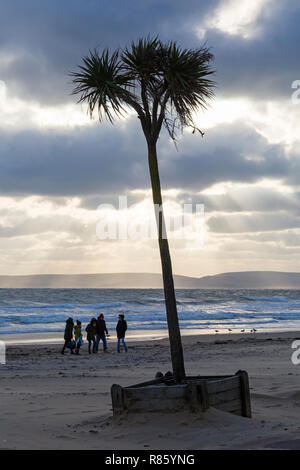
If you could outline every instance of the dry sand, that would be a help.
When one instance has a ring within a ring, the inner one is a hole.
[[[6,366],[0,365],[1,401],[0,448],[5,449],[192,449],[231,449],[300,448],[300,365],[293,365],[291,344],[300,334],[296,332],[285,333],[197,336],[183,338],[186,366],[188,375],[232,374],[241,369],[247,370],[250,378],[253,418],[249,419],[229,414],[212,408],[202,415],[188,412],[165,414],[142,414],[112,418],[110,392],[110,386],[114,383],[128,385],[152,379],[157,371],[167,372],[170,368],[169,348],[167,340],[128,344],[130,352],[118,354],[115,349],[115,343],[110,343],[110,353],[88,356],[86,343],[80,356],[66,354],[62,357],[59,345],[25,345],[8,347]]]

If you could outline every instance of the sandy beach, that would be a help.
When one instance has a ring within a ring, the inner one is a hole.
[[[128,385],[152,379],[157,371],[167,372],[170,368],[168,340],[128,343],[130,352],[118,354],[115,349],[115,343],[110,343],[109,354],[88,355],[85,344],[80,355],[60,354],[60,346],[52,344],[7,346],[7,364],[0,366],[1,386],[1,405],[0,448],[5,449],[212,449],[243,449],[300,448],[300,366],[294,365],[291,360],[293,341],[300,337],[300,332],[276,333],[187,336],[183,338],[187,374],[231,374],[240,369],[248,370],[250,379],[253,419],[247,419],[211,408],[207,412],[200,414],[187,412],[159,414],[141,414],[112,418],[110,388],[113,383]]]

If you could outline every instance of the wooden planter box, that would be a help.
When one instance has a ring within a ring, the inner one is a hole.
[[[178,411],[185,408],[188,408],[193,411],[205,411],[211,407],[242,416],[250,418],[251,414],[250,393],[248,375],[246,371],[238,371],[235,375],[227,376],[203,376],[187,377],[184,383],[177,385],[170,373],[150,381],[130,386],[124,387],[114,384],[111,388],[112,403],[114,415],[124,412],[147,412]]]

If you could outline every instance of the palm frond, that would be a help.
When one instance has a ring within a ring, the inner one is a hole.
[[[125,111],[125,106],[130,106],[137,112],[147,139],[157,139],[162,125],[164,124],[171,137],[175,142],[177,131],[187,126],[191,126],[194,131],[198,130],[193,120],[194,113],[200,108],[206,108],[208,102],[214,95],[215,82],[210,78],[215,72],[211,65],[213,56],[205,46],[197,49],[185,49],[178,46],[173,40],[166,44],[157,38],[149,36],[138,40],[120,52],[118,50],[110,54],[106,48],[100,56],[96,49],[83,58],[83,62],[78,71],[71,73],[74,85],[73,94],[80,95],[79,102],[87,102],[90,116],[97,110],[100,121],[105,117],[111,122]]]
[[[141,38],[136,41],[131,43],[131,47],[123,50],[121,57],[125,70],[135,79],[139,81],[144,80],[148,82],[155,79],[156,74],[159,72],[158,63],[158,51],[160,47],[160,42],[157,37],[152,38],[149,36],[146,38]]]
[[[108,49],[105,49],[100,56],[97,50],[90,51],[88,56],[82,58],[83,64],[79,66],[79,72],[71,72],[70,74],[73,78],[74,88],[72,94],[80,95],[78,102],[87,102],[90,115],[92,116],[95,110],[97,109],[100,122],[105,117],[112,123],[114,119],[114,115],[120,116],[125,111],[124,105],[136,100],[135,96],[130,90],[132,87],[131,78],[125,70],[122,62],[119,57],[119,52],[115,51],[110,55]]]
[[[170,97],[170,104],[180,121],[182,126],[191,126],[195,129],[193,118],[193,113],[200,108],[206,108],[208,102],[214,95],[215,82],[209,78],[215,72],[211,65],[213,57],[208,48],[204,47],[197,49],[181,49],[175,42],[171,42],[163,48],[164,58],[164,78],[167,91]]]
[[[146,38],[139,38],[136,42],[132,42],[130,47],[125,48],[122,53],[121,57],[125,70],[135,83],[136,92],[140,93],[145,114],[148,124],[150,124],[153,104],[153,98],[162,88],[162,84],[160,60],[161,41],[156,37],[147,36]]]

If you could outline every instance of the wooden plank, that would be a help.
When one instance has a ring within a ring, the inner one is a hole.
[[[198,381],[207,380],[212,381],[234,377],[234,375],[225,375],[223,376],[190,376],[186,377],[185,383],[189,383],[191,381]],[[144,382],[124,387],[125,388],[136,388],[163,383],[168,380],[172,380],[172,377],[163,377],[159,378]]]
[[[155,379],[145,382],[129,386],[123,388],[129,389],[130,388],[135,388],[144,387],[149,385],[153,385],[163,383],[164,379],[164,377]]]
[[[125,388],[124,392],[126,399],[133,400],[141,400],[146,401],[144,400],[161,399],[170,399],[170,400],[178,398],[184,399],[186,386],[185,384],[181,385],[167,386],[163,385],[149,386],[141,388]]]
[[[114,414],[118,414],[124,411],[124,405],[123,390],[121,386],[116,384],[113,384],[111,388],[111,396],[112,400],[113,412]]]
[[[210,406],[210,402],[208,390],[206,381],[202,381],[201,383],[197,385],[198,393],[199,394],[202,407],[202,411],[206,411]]]
[[[186,385],[186,395],[185,393],[186,401],[189,403],[192,410],[197,410],[201,409],[202,411],[206,411],[209,407],[209,398],[206,383],[205,381],[196,381],[190,382]]]
[[[238,371],[236,375],[239,377],[240,381],[241,392],[242,408],[242,415],[245,417],[251,418],[252,415],[251,410],[251,402],[250,393],[249,380],[248,375],[246,371]]]
[[[197,384],[195,383],[189,382],[185,387],[185,399],[186,401],[189,405],[191,411],[195,411],[201,408],[201,403],[198,396]]]
[[[188,404],[194,409],[201,409],[204,411],[211,406],[221,410],[248,417],[251,417],[251,410],[249,384],[248,374],[244,371],[239,371],[233,376],[207,376],[206,381],[204,376],[192,376],[187,378],[184,384],[168,386],[164,385],[165,377],[156,379],[135,385],[124,387],[114,384],[111,388],[111,392],[114,414],[118,414],[125,409],[132,411],[175,411],[183,408]]]
[[[168,399],[154,398],[150,400],[132,400],[127,398],[127,402],[128,410],[133,412],[140,411],[150,412],[161,411],[175,411],[184,408],[186,405],[185,401],[181,398]]]
[[[209,395],[214,393],[218,393],[240,387],[240,380],[238,376],[231,376],[231,377],[218,380],[214,381],[207,381],[207,387]]]
[[[237,399],[229,401],[223,403],[219,403],[214,405],[214,408],[219,409],[223,411],[234,413],[235,412],[241,416],[242,416],[242,402],[240,399]]]
[[[235,388],[235,389],[219,392],[221,393],[210,394],[209,397],[209,403],[212,407],[216,404],[218,404],[230,401],[237,399],[241,400],[241,393],[240,388]]]
[[[213,376],[201,376],[203,375],[195,376],[187,376],[186,378],[186,382],[193,381],[210,380],[214,381],[215,380],[221,379],[234,377],[234,375],[232,374],[230,375],[225,375],[217,376],[211,375]]]

